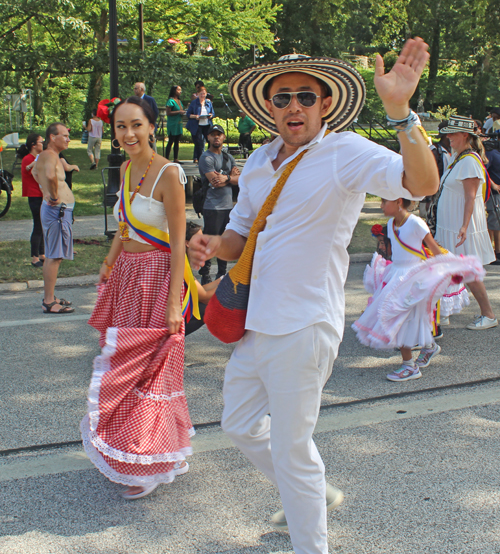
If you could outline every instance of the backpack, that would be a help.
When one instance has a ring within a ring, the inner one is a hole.
[[[193,208],[195,212],[200,219],[202,213],[208,190],[209,186],[209,183],[203,185],[194,192],[192,198]],[[223,158],[222,169],[220,170],[228,172],[229,167],[229,157],[227,153],[223,151],[222,154]]]

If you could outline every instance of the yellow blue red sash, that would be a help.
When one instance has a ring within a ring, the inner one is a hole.
[[[459,161],[467,156],[472,156],[480,165],[483,171],[484,180],[482,187],[483,199],[485,203],[491,196],[491,180],[487,170],[480,156],[477,152],[471,151],[457,157],[448,167],[447,169],[452,169]]]
[[[130,228],[140,237],[148,243],[162,251],[171,252],[168,233],[138,220],[132,214],[130,199],[130,179],[131,163],[129,162],[126,169],[120,195],[119,214],[119,219],[125,221]],[[187,323],[193,315],[196,319],[200,319],[198,300],[198,293],[195,281],[187,256],[185,256],[184,278],[185,288],[185,293],[182,305],[182,313]]]
[[[410,246],[405,244],[400,238],[395,228],[395,223],[393,219],[393,233],[397,241],[403,249],[412,254],[417,256],[424,260],[429,258],[429,254],[427,250],[423,247],[419,250],[416,249]]]

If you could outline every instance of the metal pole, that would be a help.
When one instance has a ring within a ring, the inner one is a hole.
[[[117,31],[117,17],[116,0],[109,0],[109,49],[110,71],[110,95],[111,99],[119,96],[118,73],[118,54]],[[120,187],[120,171],[119,169],[124,159],[119,148],[114,147],[114,129],[111,127],[111,153],[108,157],[109,166],[108,181],[107,186],[105,186],[105,196],[104,200],[105,208],[105,217],[107,217],[106,210],[106,206],[113,206],[116,201],[116,194]]]
[[[141,2],[138,7],[139,11],[139,41],[140,51],[144,53],[144,30],[143,9],[143,5]]]

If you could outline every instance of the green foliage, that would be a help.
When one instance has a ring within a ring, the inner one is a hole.
[[[376,51],[384,55],[386,68],[390,69],[406,37],[420,35],[430,44],[430,64],[413,101],[424,97],[426,111],[437,112],[439,106],[450,105],[460,113],[484,116],[487,108],[500,104],[500,4],[497,0],[337,0],[192,0],[185,2],[170,0],[143,0],[145,51],[139,49],[138,0],[118,0],[119,74],[120,96],[130,95],[134,81],[145,81],[148,92],[164,103],[171,85],[182,85],[186,104],[196,79],[203,79],[217,99],[220,92],[227,94],[226,80],[237,70],[253,63],[255,46],[258,61],[269,61],[294,51],[306,54],[339,57],[349,54],[372,56]],[[55,119],[67,121],[72,128],[79,127],[81,120],[87,118],[100,99],[109,97],[108,0],[3,0],[0,21],[0,93],[17,93],[26,88],[33,90],[35,122],[42,126]],[[363,117],[373,114],[381,116],[381,105],[370,83]],[[0,127],[7,116],[0,111]]]
[[[381,101],[376,91],[374,84],[374,69],[362,69],[358,67],[357,69],[361,74],[365,82],[366,90],[366,98],[364,107],[359,118],[360,122],[366,123],[373,119],[376,119],[382,121],[385,119],[385,111]]]
[[[449,105],[444,105],[446,106],[440,106],[437,110],[436,112],[429,112],[434,118],[439,120],[442,121],[448,120],[451,115],[456,115],[457,113],[457,109],[455,108],[450,107]]]
[[[43,126],[52,119],[62,119],[75,127],[82,118],[87,119],[91,111],[104,96],[105,77],[109,70],[108,45],[108,0],[4,0],[0,17],[0,91],[17,93],[28,88],[33,91],[35,121]],[[164,87],[175,82],[190,83],[197,77],[223,79],[233,72],[233,66],[240,52],[249,50],[253,45],[273,51],[274,47],[274,34],[271,28],[280,9],[269,0],[254,0],[250,3],[240,0],[192,0],[188,3],[169,0],[144,0],[144,33],[146,48],[142,53],[139,48],[138,15],[138,1],[119,0],[117,4],[120,45],[120,84],[128,94],[133,80],[145,81],[150,93],[158,85]]]

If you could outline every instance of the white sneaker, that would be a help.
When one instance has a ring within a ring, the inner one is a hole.
[[[327,511],[331,511],[340,505],[344,499],[344,495],[342,491],[338,489],[327,483],[326,486],[326,497]],[[279,509],[271,518],[271,522],[272,526],[281,531],[287,531],[288,527],[285,514],[284,509]]]
[[[472,330],[483,330],[491,328],[498,326],[498,320],[489,318],[481,315],[477,317],[474,321],[466,326],[467,329]]]
[[[450,323],[449,316],[447,317],[441,317],[440,319],[440,323],[438,323],[442,326],[446,326],[451,324]]]

